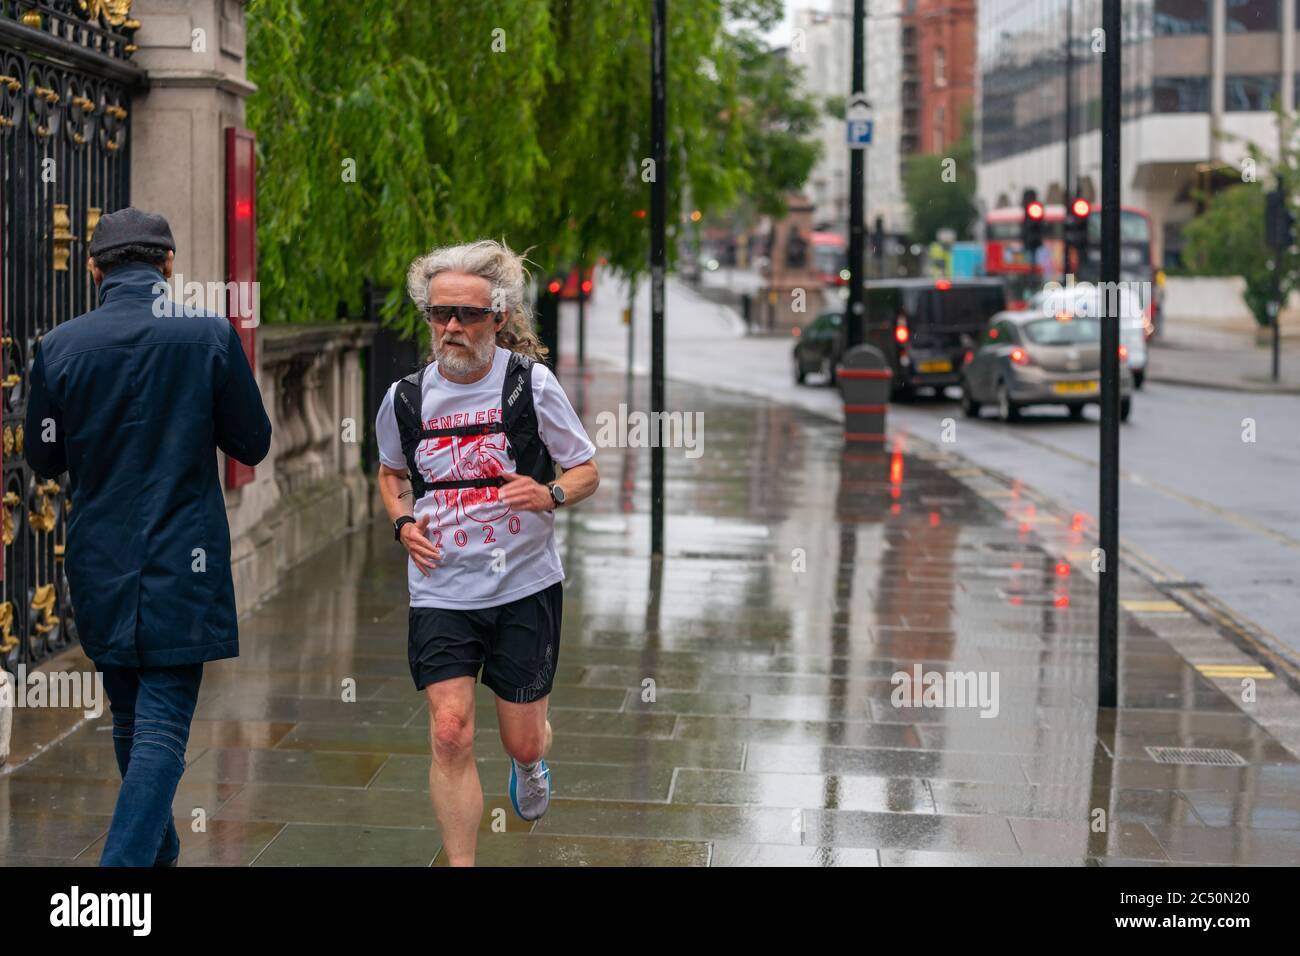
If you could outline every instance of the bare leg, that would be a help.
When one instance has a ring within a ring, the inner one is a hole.
[[[522,764],[533,764],[548,752],[553,737],[549,722],[546,718],[549,696],[527,704],[519,704],[496,698],[496,704],[503,747],[509,755]]]
[[[475,698],[475,678],[466,676],[454,678],[430,685],[425,689],[429,704],[433,758],[430,771],[430,791],[434,812],[441,831],[444,851],[451,866],[473,866],[477,834],[483,811],[483,797],[472,748],[474,732]]]

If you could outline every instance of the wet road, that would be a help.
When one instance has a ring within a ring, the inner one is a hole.
[[[955,466],[941,450],[845,451],[837,426],[789,407],[674,384],[673,403],[706,415],[703,454],[668,451],[668,557],[660,566],[647,559],[649,454],[646,448],[601,447],[601,490],[557,521],[568,582],[552,709],[554,801],[536,825],[517,819],[505,794],[508,768],[481,688],[476,749],[487,796],[478,849],[481,864],[788,865],[1295,863],[1300,860],[1300,762],[1169,643],[1190,641],[1205,660],[1236,661],[1214,634],[1184,613],[1124,614],[1121,709],[1098,720],[1095,709],[1094,581],[1077,557],[1083,536],[993,477]],[[293,570],[283,590],[242,625],[242,658],[209,665],[176,808],[184,865],[440,864],[440,842],[427,797],[429,742],[426,709],[407,674],[405,564],[382,521]],[[117,790],[107,716],[0,779],[0,865],[96,861]],[[646,406],[646,383],[596,371],[565,384],[594,436],[600,412]],[[1158,763],[1148,747],[1229,748],[1240,766]],[[1149,602],[1159,596],[1130,577],[1122,580],[1122,598]],[[1286,704],[1280,681],[1260,680],[1262,698]]]
[[[1241,617],[1265,629],[1300,661],[1300,400],[1296,396],[1231,392],[1149,383],[1136,397],[1133,418],[1121,431],[1122,540],[1178,586],[1198,585]],[[1016,477],[1073,511],[1095,517],[1097,507],[1098,458],[1097,411],[1090,408],[1087,422],[1070,422],[1056,409],[1029,410],[1025,422],[1009,427],[987,416],[978,422],[965,419],[953,399],[924,398],[912,405],[891,407],[891,425],[930,442],[940,443],[948,420],[956,424],[952,449],[977,464]],[[790,341],[777,338],[738,338],[738,324],[729,311],[673,279],[669,287],[668,366],[672,376],[699,384],[709,382],[838,417],[840,400],[835,389],[794,385],[790,365]],[[626,293],[606,280],[589,306],[589,354],[626,367],[626,336],[618,316]],[[648,370],[648,294],[643,284],[638,300],[635,367]],[[1255,442],[1241,440],[1252,422]]]

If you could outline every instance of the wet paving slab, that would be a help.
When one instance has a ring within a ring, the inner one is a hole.
[[[837,425],[783,406],[672,383],[670,405],[705,416],[701,454],[667,448],[666,559],[652,563],[649,553],[649,448],[600,447],[601,490],[556,521],[566,573],[564,628],[551,703],[554,800],[544,818],[529,824],[513,814],[491,692],[478,688],[475,748],[485,801],[477,854],[480,865],[698,866],[1293,865],[1300,862],[1300,763],[1253,707],[1189,663],[1187,646],[1202,659],[1237,659],[1216,632],[1186,614],[1125,612],[1121,617],[1120,708],[1096,711],[1096,576],[1088,571],[1092,526],[1053,514],[1030,491],[965,466],[941,448],[896,440],[884,449],[845,447]],[[430,751],[427,711],[407,672],[405,564],[383,520],[294,568],[277,594],[241,622],[242,658],[208,666],[174,810],[184,844],[182,864],[233,866],[445,865],[428,795]],[[118,785],[107,716],[86,722],[37,756],[0,775],[0,865],[94,865],[110,819]],[[646,405],[646,382],[592,370],[565,385],[594,437],[603,411]],[[1238,767],[1157,763],[1151,747],[1227,750]],[[1121,598],[1152,608],[1161,595],[1132,575],[1121,575]],[[1278,681],[1261,681],[1276,714],[1300,716]]]

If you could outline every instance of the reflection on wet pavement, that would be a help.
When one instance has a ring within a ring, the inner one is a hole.
[[[480,687],[476,747],[486,796],[478,862],[489,865],[913,865],[1186,863],[1293,864],[1300,862],[1300,762],[1134,614],[1122,618],[1121,708],[1099,716],[1095,709],[1095,588],[1084,531],[925,446],[846,450],[836,427],[799,411],[673,384],[672,406],[704,413],[706,443],[699,459],[668,449],[668,555],[661,564],[648,560],[649,449],[600,449],[603,485],[594,499],[559,516],[560,550],[567,571],[565,624],[552,703],[554,798],[546,817],[532,825],[514,815],[505,792],[508,773],[489,693]],[[405,565],[383,520],[295,569],[282,592],[241,624],[242,658],[208,666],[176,808],[185,865],[438,865],[440,840],[427,798],[429,740],[425,707],[407,672]],[[106,715],[0,780],[0,864],[97,862],[118,787]],[[644,381],[629,396],[623,376],[594,372],[567,385],[593,436],[596,414],[624,402],[644,408]],[[1226,748],[1242,756],[1243,767],[1157,764],[1146,747]],[[1121,577],[1124,598],[1151,598],[1149,587]]]

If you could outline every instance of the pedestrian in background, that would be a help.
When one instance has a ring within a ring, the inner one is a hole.
[[[167,866],[176,864],[181,849],[172,811],[205,662],[239,655],[228,524],[218,470],[218,449],[251,466],[262,460],[269,450],[271,426],[236,328],[223,317],[173,306],[167,295],[176,245],[164,217],[128,208],[101,217],[90,244],[88,265],[98,288],[100,307],[48,331],[34,350],[25,425],[27,462],[37,474],[50,479],[67,471],[70,508],[64,565],[83,650],[102,673],[113,717],[113,743],[123,781],[101,859],[101,866]]]

